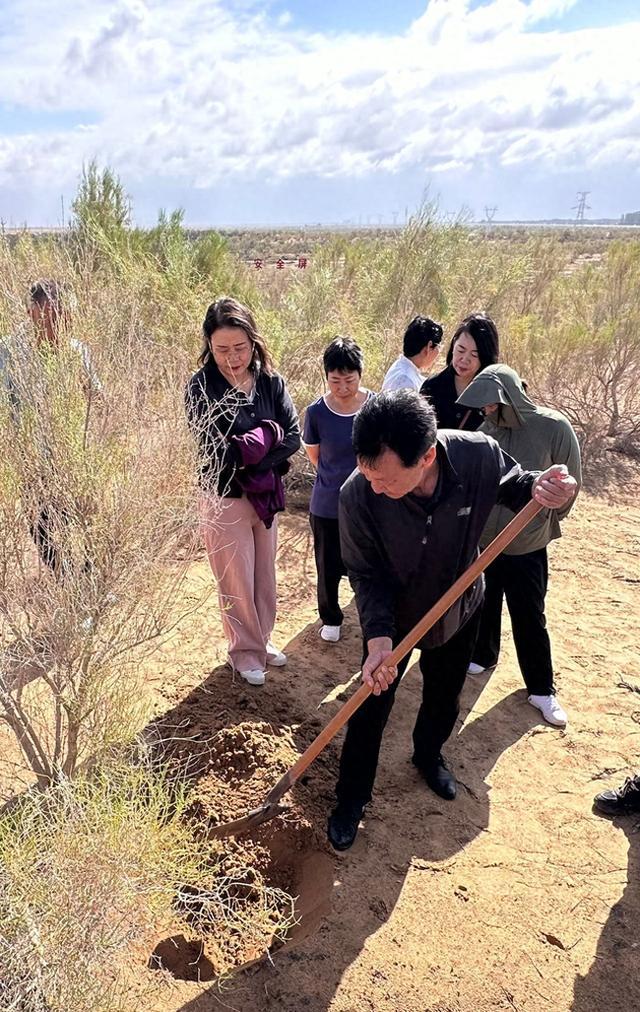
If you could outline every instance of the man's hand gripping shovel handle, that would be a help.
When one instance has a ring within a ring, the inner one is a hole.
[[[358,689],[340,709],[311,743],[297,761],[280,779],[265,798],[263,805],[237,820],[214,827],[210,831],[210,835],[216,837],[234,836],[254,828],[278,814],[285,809],[279,802],[372,692],[370,685],[362,683]],[[400,642],[383,662],[387,666],[397,665],[414,647],[499,554],[515,539],[543,507],[532,499],[513,519]]]

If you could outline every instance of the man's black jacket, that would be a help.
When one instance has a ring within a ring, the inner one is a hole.
[[[493,505],[498,503],[518,512],[531,498],[532,485],[539,472],[526,472],[487,435],[443,430],[437,434],[437,460],[441,471],[433,497],[425,498],[412,493],[396,500],[374,492],[365,477],[356,470],[344,484],[340,494],[339,517],[342,556],[355,594],[364,639],[387,636],[396,642],[407,633],[477,557],[479,540]],[[419,644],[421,648],[441,646],[469,619],[483,599],[484,582],[481,576],[433,627]]]

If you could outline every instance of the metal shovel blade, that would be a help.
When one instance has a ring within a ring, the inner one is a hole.
[[[288,810],[287,806],[274,803],[263,805],[250,811],[242,818],[213,827],[208,832],[209,838],[220,838],[238,835],[252,830]]]

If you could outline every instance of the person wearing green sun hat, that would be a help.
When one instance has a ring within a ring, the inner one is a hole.
[[[565,726],[568,718],[555,695],[551,649],[545,614],[545,600],[548,582],[547,545],[561,535],[560,524],[572,506],[572,502],[559,511],[542,511],[485,572],[486,589],[478,638],[469,673],[476,674],[496,666],[499,658],[502,604],[506,598],[519,665],[527,688],[529,702],[541,711],[546,721],[557,726]],[[526,470],[544,470],[554,464],[564,464],[580,486],[582,478],[579,444],[569,420],[558,411],[535,404],[528,395],[518,374],[509,366],[497,364],[489,366],[476,376],[456,401],[461,407],[481,410],[485,418],[480,430],[490,436]],[[485,547],[512,519],[513,513],[504,506],[496,506],[492,511],[481,539],[481,547]]]

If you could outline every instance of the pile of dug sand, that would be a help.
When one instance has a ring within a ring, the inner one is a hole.
[[[198,821],[213,826],[241,817],[250,810],[261,805],[265,797],[280,777],[299,758],[289,728],[276,730],[268,723],[247,721],[220,730],[209,742],[208,756],[193,797],[194,812],[198,812]],[[289,796],[288,800],[295,806],[296,801]]]

